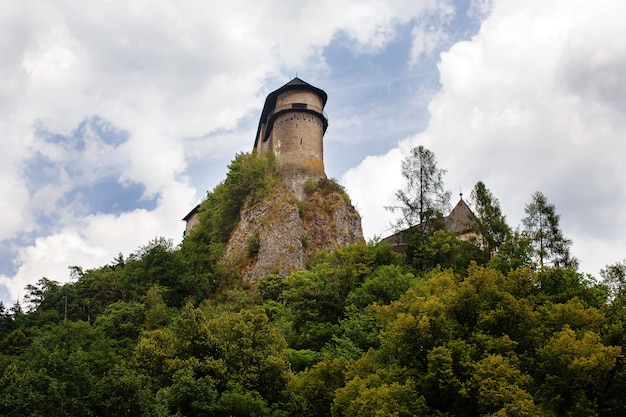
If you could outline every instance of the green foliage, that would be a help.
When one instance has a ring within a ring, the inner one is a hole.
[[[167,292],[167,288],[157,285],[155,285],[150,288],[142,299],[143,303],[145,306],[145,328],[150,329],[166,325],[169,321],[170,317],[170,312],[167,305],[164,301],[163,297]]]
[[[522,267],[528,267],[534,269],[536,265],[533,258],[534,250],[533,252],[532,241],[526,234],[516,231],[507,235],[505,239],[501,244],[496,254],[489,260],[488,265],[499,270],[505,274],[510,271]]]
[[[131,302],[119,301],[106,306],[105,312],[98,316],[95,322],[95,326],[103,331],[109,338],[114,339],[119,342],[132,343],[138,338],[143,329],[143,325],[145,318],[145,308],[144,304],[134,301]]]
[[[285,277],[271,274],[255,283],[244,283],[233,270],[221,264],[225,239],[237,222],[240,208],[257,202],[277,184],[273,157],[241,154],[232,162],[227,179],[208,195],[202,206],[201,223],[178,248],[159,237],[126,257],[120,255],[110,264],[92,270],[70,267],[71,282],[63,284],[44,278],[26,289],[25,309],[18,302],[10,309],[0,304],[0,415],[59,416],[69,415],[170,416],[543,416],[623,416],[626,412],[622,394],[626,388],[626,295],[623,263],[607,266],[602,272],[603,284],[545,253],[541,269],[533,235],[527,232],[508,232],[497,201],[481,182],[475,188],[475,209],[488,250],[463,241],[441,229],[435,209],[426,232],[409,235],[407,254],[396,254],[388,243],[375,241],[318,254],[308,268]],[[335,181],[308,181],[309,199],[324,208],[321,197],[344,191]],[[249,256],[256,256],[259,238],[248,241]]]
[[[611,296],[615,297],[626,292],[626,259],[607,266],[600,271],[600,276],[602,277],[604,285],[606,285],[610,291]]]
[[[290,365],[291,370],[294,372],[299,372],[311,367],[318,363],[318,362],[324,358],[324,355],[320,352],[308,349],[289,349],[287,358]]]
[[[290,345],[297,349],[308,349],[319,350],[330,341],[333,335],[338,330],[339,320],[343,317],[346,298],[350,292],[362,284],[366,277],[372,273],[378,266],[391,263],[402,263],[402,258],[393,252],[389,244],[383,243],[368,244],[358,244],[337,250],[331,254],[323,253],[318,256],[310,270],[298,271],[286,278],[282,298],[292,315],[293,338],[289,339]]]
[[[297,378],[293,379],[288,386],[289,393],[294,396],[294,402],[296,405],[295,415],[306,417],[321,416],[331,416],[331,407],[335,398],[335,391],[345,385],[345,375],[351,362],[343,358],[338,358],[334,360],[324,359],[309,369],[299,374]]]
[[[555,267],[577,267],[578,261],[570,255],[569,249],[572,243],[570,239],[565,238],[559,226],[560,216],[556,213],[556,209],[554,205],[549,203],[545,195],[540,192],[535,192],[532,197],[530,202],[526,205],[525,210],[526,216],[523,220],[523,224],[526,232],[532,241],[535,255],[540,267],[547,265],[551,265]]]
[[[593,277],[584,274],[571,269],[553,268],[551,269],[545,269],[539,272],[537,286],[540,291],[537,296],[541,299],[547,299],[553,302],[563,302],[574,297],[578,297],[590,306],[599,307],[605,304],[608,294],[605,286],[598,285]]]
[[[269,325],[267,317],[261,309],[243,310],[239,313],[225,313],[214,319],[207,319],[199,309],[187,304],[169,327],[150,331],[144,335],[137,346],[136,356],[139,369],[152,381],[161,409],[170,414],[197,415],[204,413],[211,415],[245,415],[245,410],[263,415],[270,405],[279,402],[289,378],[285,356],[286,343],[277,330]]]
[[[569,412],[573,415],[598,415],[597,405],[594,400],[605,390],[609,374],[615,366],[617,359],[621,352],[621,347],[605,346],[601,343],[599,335],[590,331],[585,331],[579,338],[570,327],[565,326],[562,330],[554,334],[546,344],[538,351],[539,367],[539,378],[542,382],[541,391],[542,399],[560,415]]]
[[[239,220],[240,210],[246,205],[252,205],[264,198],[280,182],[273,153],[258,154],[254,153],[239,153],[230,164],[226,179],[209,192],[199,208],[199,223],[186,235],[179,251],[185,267],[185,272],[180,278],[185,285],[187,294],[195,289],[194,298],[199,301],[205,298],[218,287],[222,278],[233,274],[232,270],[221,263],[224,247]],[[255,256],[259,248],[258,238],[248,241],[248,252],[251,257]]]
[[[397,299],[409,289],[417,280],[412,273],[406,271],[406,269],[398,265],[382,265],[374,270],[371,274],[367,276],[361,285],[350,292],[346,298],[346,305],[353,304],[360,309],[373,303],[377,303],[382,305],[388,304]]]
[[[218,407],[217,403],[218,393],[213,380],[207,376],[199,376],[190,368],[182,368],[174,373],[171,385],[161,389],[157,394],[158,410],[159,416],[194,416],[217,415]]]
[[[263,301],[272,300],[278,301],[281,297],[282,292],[285,287],[285,278],[279,275],[272,274],[265,277],[260,280],[259,281],[257,288],[259,295]]]
[[[187,303],[179,310],[167,304],[181,288],[168,271],[179,268],[174,250],[158,239],[120,264],[82,273],[72,285],[62,286],[44,280],[30,290],[38,306],[35,313],[5,312],[7,330],[0,345],[0,415],[183,415],[334,416],[405,415],[462,416],[621,415],[624,410],[621,398],[626,382],[622,352],[626,344],[626,316],[621,291],[609,299],[607,288],[573,269],[520,267],[503,271],[471,262],[461,275],[454,269],[434,269],[417,279],[387,243],[373,242],[318,255],[309,270],[296,272],[285,278],[273,274],[259,281],[255,293],[233,285],[204,303],[204,310]],[[93,324],[79,320],[81,302],[70,301],[90,292],[110,297],[114,294],[127,296],[103,306],[96,297],[90,303]],[[431,241],[430,256],[445,252],[446,242],[463,254],[462,245],[439,233]],[[62,320],[63,293],[70,294],[67,321]],[[54,320],[45,326],[40,326],[46,316]],[[251,307],[256,300],[264,307]]]
[[[315,177],[311,177],[306,180],[305,181],[303,185],[303,189],[306,194],[310,194],[314,192],[317,189],[319,181],[319,178]]]
[[[110,344],[112,340],[106,337],[102,332],[85,322],[71,322],[67,321],[51,327],[38,335],[20,357],[2,371],[0,387],[0,415],[30,415],[53,416],[76,415],[104,415],[113,410],[121,411],[119,415],[133,415],[133,410],[137,410],[137,399],[141,394],[141,381],[120,380],[114,376],[119,370],[120,360]],[[120,392],[119,386],[126,383],[125,392]],[[116,405],[109,402],[112,398],[116,399]]]
[[[396,302],[378,308],[377,321],[383,325],[379,334],[381,344],[359,357],[346,374],[346,386],[336,391],[333,409],[336,415],[374,414],[378,409],[410,415],[413,406],[423,415],[559,415],[599,415],[601,393],[605,392],[612,370],[616,369],[621,348],[603,344],[599,335],[605,321],[600,311],[590,306],[586,307],[578,296],[593,289],[593,282],[579,281],[579,291],[551,289],[544,296],[538,275],[530,269],[513,271],[505,276],[496,270],[471,266],[467,278],[459,282],[450,271],[432,272],[426,280],[412,287]],[[408,386],[414,394],[405,397],[400,394]]]
[[[478,409],[481,415],[523,416],[534,417],[548,414],[537,406],[528,390],[532,381],[529,375],[523,373],[512,363],[510,359],[499,354],[489,354],[476,363],[472,377],[469,382],[470,388],[478,394],[477,401]]]
[[[423,397],[414,395],[417,390],[410,380],[405,383],[394,382],[386,383],[375,377],[361,379],[357,377],[348,382],[345,387],[337,390],[336,398],[332,406],[332,415],[350,417],[382,417],[386,416],[409,417],[417,415],[431,415],[429,408],[426,404]]]
[[[260,248],[260,244],[259,235],[255,234],[251,236],[246,240],[246,247],[248,254],[248,255],[251,259],[257,255]]]
[[[450,192],[444,189],[443,176],[447,171],[439,168],[434,153],[421,145],[411,150],[411,155],[402,160],[402,174],[406,182],[405,189],[396,191],[397,206],[385,207],[393,212],[400,212],[400,217],[394,226],[399,230],[414,226],[418,227],[421,233],[425,232],[429,220],[447,211],[449,206]]]
[[[443,230],[436,230],[432,234],[428,235],[423,234],[419,229],[409,229],[403,233],[403,240],[406,245],[406,251],[407,261],[417,272],[426,272],[431,270],[436,267],[447,268],[453,268],[458,274],[463,274],[472,261],[482,264],[488,262],[487,254],[476,245],[472,243],[464,241],[458,239],[454,233]]]
[[[476,217],[478,230],[489,254],[491,255],[495,254],[511,232],[510,228],[506,222],[505,217],[502,213],[498,199],[488,190],[483,182],[479,181],[474,187],[470,196],[470,201],[472,206],[473,212]]]
[[[379,334],[382,327],[376,317],[376,305],[370,305],[364,308],[358,308],[353,303],[345,307],[344,318],[340,320],[338,330],[324,348],[323,352],[334,358],[358,359],[367,351],[371,348],[375,348],[379,347]]]
[[[239,214],[241,209],[245,204],[252,205],[266,197],[278,181],[276,163],[273,154],[269,152],[259,155],[252,153],[239,153],[230,164],[226,179],[207,194],[207,198],[201,203],[199,210],[200,224],[194,228],[185,241],[190,240],[197,243],[201,242],[205,244],[214,243],[225,243],[239,220]]]

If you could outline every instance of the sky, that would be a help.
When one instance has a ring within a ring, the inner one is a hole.
[[[572,252],[580,261],[580,270],[598,277],[601,267],[626,259],[626,139],[626,47],[622,29],[626,4],[619,0],[320,0],[313,2],[232,0],[220,3],[195,0],[2,1],[0,9],[0,236],[0,299],[7,305],[24,296],[24,288],[44,277],[64,283],[70,279],[69,265],[93,268],[109,264],[121,253],[128,256],[158,236],[180,243],[186,214],[225,177],[228,165],[238,152],[250,152],[265,96],[296,76],[328,92],[329,127],[324,139],[326,173],[344,185],[361,215],[366,239],[388,235],[395,215],[383,208],[394,203],[394,192],[403,186],[399,164],[419,144],[434,152],[455,204],[460,192],[467,197],[476,182],[483,181],[499,201],[509,224],[517,228],[532,194],[540,190],[556,208],[564,234],[573,240]]]

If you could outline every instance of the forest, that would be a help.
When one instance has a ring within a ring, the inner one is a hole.
[[[475,240],[461,240],[441,226],[450,196],[443,186],[443,173],[431,152],[419,146],[401,165],[408,185],[397,193],[398,230],[404,230],[405,251],[398,253],[385,241],[377,239],[318,254],[308,267],[285,277],[271,274],[254,283],[245,282],[237,268],[223,261],[224,246],[238,221],[240,208],[257,203],[281,182],[273,156],[241,153],[231,163],[225,180],[207,194],[200,208],[201,222],[178,246],[158,236],[131,254],[120,254],[108,264],[91,270],[71,265],[69,282],[63,284],[43,277],[25,288],[25,296],[12,306],[0,305],[0,416],[364,416],[626,416],[626,364],[623,353],[626,342],[626,260],[604,267],[599,278],[579,272],[569,249],[571,241],[564,236],[555,207],[541,191],[531,195],[522,224],[514,228],[507,224],[498,200],[480,180],[467,200],[475,216]],[[319,183],[320,190],[342,188],[328,179]],[[255,242],[249,242],[249,257],[255,257]]]

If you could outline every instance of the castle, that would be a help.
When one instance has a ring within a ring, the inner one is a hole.
[[[296,77],[267,96],[260,118],[254,143],[253,149],[260,153],[268,151],[274,152],[281,176],[290,191],[301,201],[304,197],[303,185],[308,178],[326,178],[323,157],[323,136],[328,126],[328,119],[324,111],[327,98],[326,92]],[[182,220],[186,222],[185,235],[198,223],[198,205],[187,214]]]
[[[328,127],[328,120],[323,110],[328,97],[324,91],[307,83],[296,77],[267,96],[262,110],[254,143],[253,150],[260,154],[271,152],[274,156],[282,183],[272,189],[271,194],[252,204],[241,207],[238,221],[224,247],[223,261],[239,272],[244,280],[252,283],[270,274],[285,276],[305,268],[321,250],[330,251],[360,242],[364,242],[360,216],[341,187],[332,181],[326,181],[323,156],[323,137]],[[186,233],[198,224],[200,206],[196,206],[184,219],[186,223]],[[255,243],[251,251],[250,241]]]
[[[484,246],[483,241],[483,237],[478,233],[476,228],[477,222],[476,217],[464,200],[461,194],[458,202],[448,216],[443,217],[442,229],[454,234],[458,240],[473,243],[482,248]],[[424,224],[415,225],[384,238],[382,240],[390,243],[396,252],[404,252],[407,248],[403,238],[406,232],[415,231],[421,226],[425,235],[430,235],[435,231],[429,221]]]

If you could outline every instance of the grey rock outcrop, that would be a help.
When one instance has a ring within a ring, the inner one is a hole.
[[[285,276],[297,270],[305,268],[310,260],[321,250],[332,250],[363,241],[360,216],[350,202],[346,194],[340,191],[324,192],[316,190],[299,199],[285,187],[278,187],[273,193],[253,206],[243,208],[240,214],[240,222],[231,235],[226,247],[225,254],[226,261],[236,266],[248,282],[254,282],[270,273]]]

